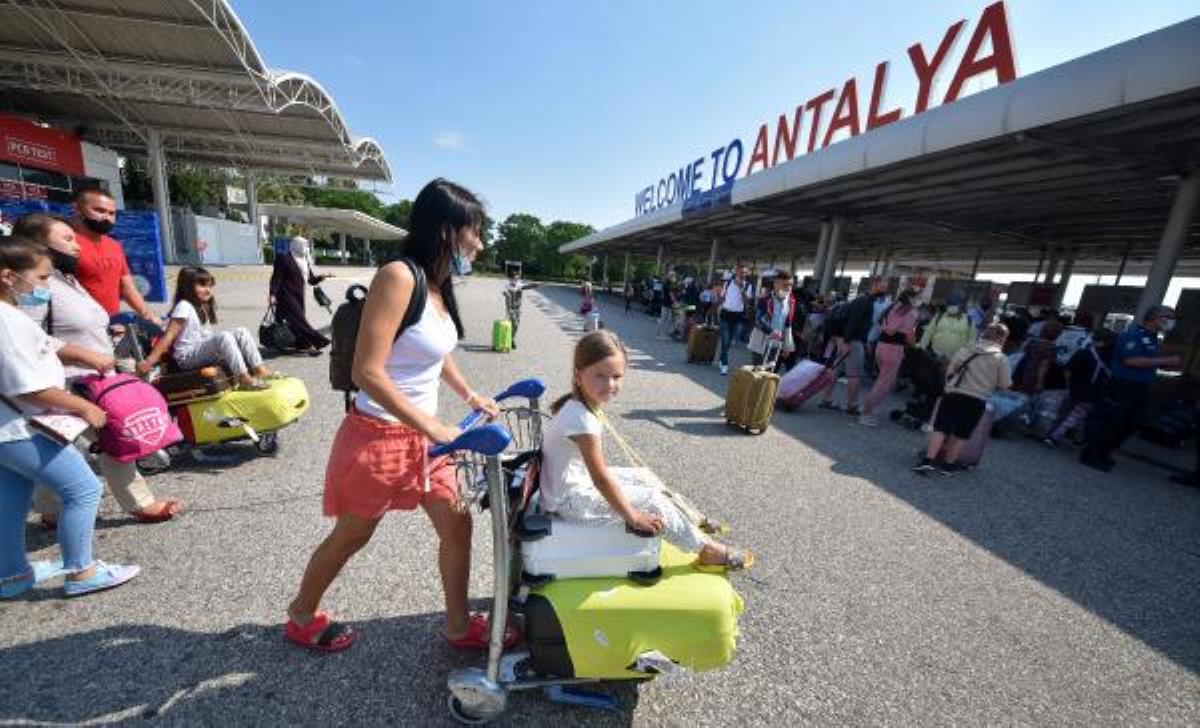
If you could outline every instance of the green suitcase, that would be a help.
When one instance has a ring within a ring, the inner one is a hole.
[[[492,336],[492,347],[494,351],[504,353],[512,351],[512,322],[507,319],[494,320]]]

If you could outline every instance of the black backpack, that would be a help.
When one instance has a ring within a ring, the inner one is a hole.
[[[351,395],[358,389],[353,381],[352,373],[355,350],[363,310],[369,289],[361,285],[353,285],[346,292],[346,300],[337,309],[332,320],[329,374],[332,388],[343,392],[345,409],[349,412],[352,401]],[[407,265],[416,281],[411,299],[394,339],[398,338],[422,317],[427,297],[427,282],[424,269],[407,258],[399,258]]]

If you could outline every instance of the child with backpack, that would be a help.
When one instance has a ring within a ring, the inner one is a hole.
[[[250,333],[244,326],[225,331],[215,331],[211,325],[217,323],[215,298],[213,292],[216,278],[204,268],[187,266],[180,270],[168,325],[150,353],[137,366],[138,373],[144,376],[170,352],[176,364],[184,370],[196,370],[206,366],[221,364],[231,371],[242,389],[265,389],[269,386],[260,380],[272,373],[263,363],[258,347]]]
[[[946,475],[955,474],[963,469],[958,460],[964,444],[969,439],[985,413],[988,398],[997,390],[1010,388],[1011,380],[1007,359],[1001,349],[1009,333],[1004,324],[989,324],[978,341],[961,349],[953,356],[947,369],[945,393],[939,402],[925,452],[913,471],[923,475],[939,470]],[[939,462],[938,456],[945,449],[944,459]]]
[[[555,402],[551,408],[554,417],[544,431],[540,494],[542,508],[548,512],[573,521],[625,523],[634,530],[662,534],[667,541],[686,551],[697,554],[696,567],[702,570],[735,571],[749,569],[755,559],[751,553],[710,540],[658,489],[622,478],[609,469],[603,457],[601,439],[604,431],[603,406],[619,393],[627,366],[626,350],[617,336],[609,330],[588,333],[576,345],[573,357],[572,391]]]

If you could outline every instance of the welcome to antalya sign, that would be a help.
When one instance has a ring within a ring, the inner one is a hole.
[[[861,94],[857,77],[850,77],[839,89],[830,88],[797,105],[791,114],[781,113],[775,123],[765,122],[759,126],[749,158],[739,137],[667,174],[635,193],[635,216],[640,216],[683,200],[687,209],[703,199],[728,194],[734,180],[832,144],[836,136],[853,136],[900,120],[906,114],[901,106],[886,109],[885,92],[890,64],[886,60],[876,65],[868,98]],[[993,74],[997,84],[1007,83],[1016,77],[1015,61],[1004,1],[985,7],[961,56],[941,103],[946,104],[958,99],[969,81],[985,74]],[[966,19],[957,21],[946,30],[931,56],[920,42],[908,47],[907,54],[917,87],[911,115],[919,114],[930,108],[936,79],[943,70],[950,68],[948,56],[967,24]]]

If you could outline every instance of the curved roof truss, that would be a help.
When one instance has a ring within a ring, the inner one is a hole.
[[[302,73],[268,68],[248,33],[226,0],[9,0],[0,3],[0,108],[76,128],[85,139],[129,153],[144,154],[148,129],[160,131],[173,158],[200,163],[255,167],[267,171],[390,180],[390,167],[377,142],[355,139],[331,95],[317,81]]]

